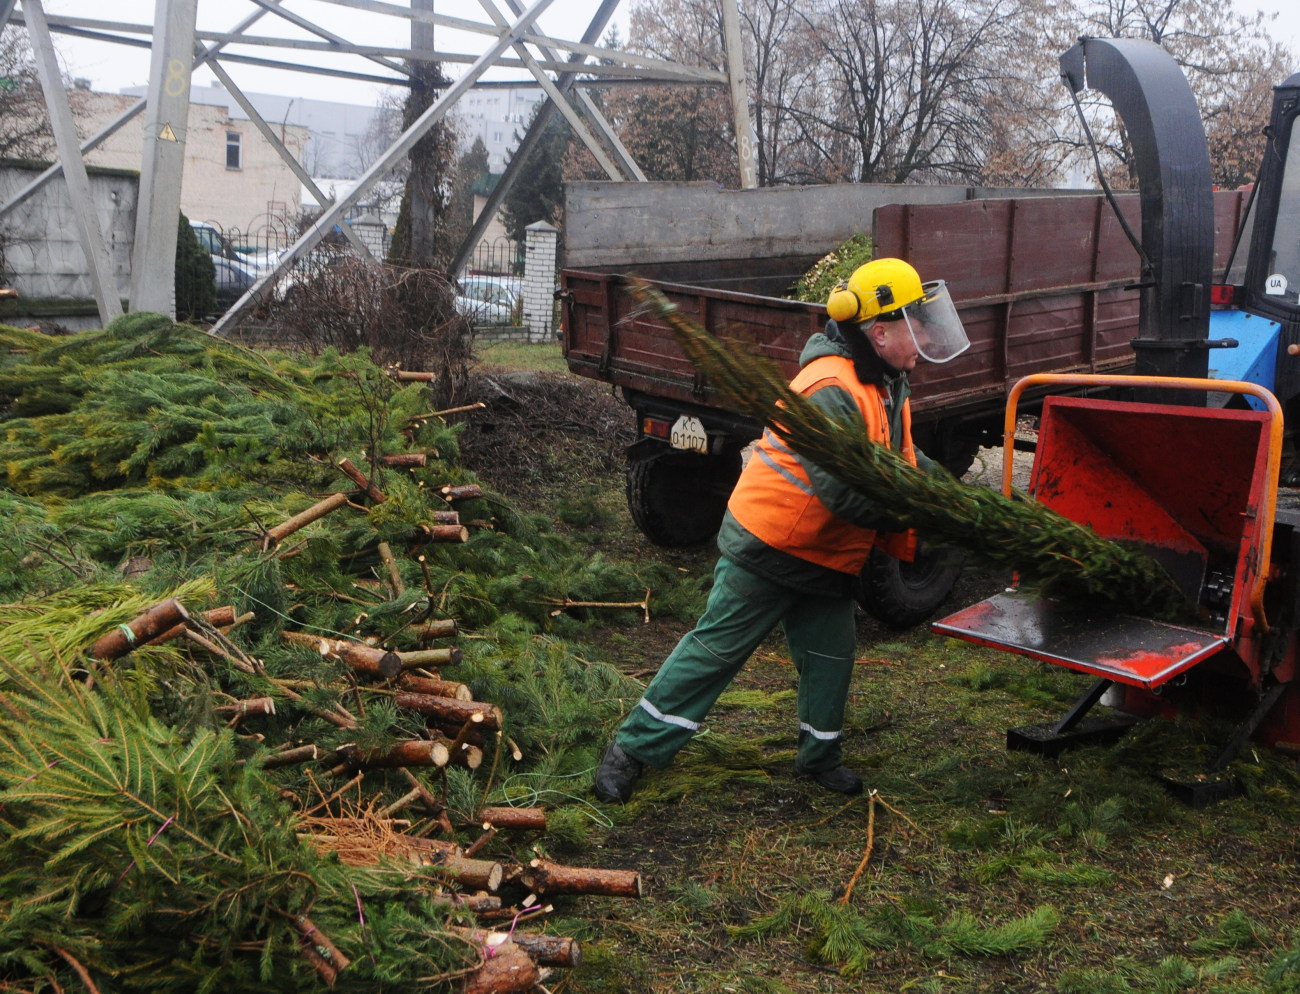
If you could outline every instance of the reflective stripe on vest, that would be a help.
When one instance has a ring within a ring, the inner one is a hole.
[[[876,531],[855,526],[831,513],[817,497],[805,469],[791,449],[768,428],[759,441],[732,494],[728,507],[740,525],[767,545],[810,562],[853,575],[861,571],[876,539]],[[863,384],[855,376],[851,359],[828,355],[810,362],[791,382],[792,389],[806,396],[825,386],[836,386],[848,392],[863,416],[869,438],[889,448],[889,424],[881,391],[877,387]],[[913,465],[917,464],[910,433],[910,407],[903,404],[903,455]],[[893,542],[887,551],[894,554]]]

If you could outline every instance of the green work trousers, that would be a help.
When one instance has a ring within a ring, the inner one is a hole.
[[[627,754],[651,767],[662,768],[699,729],[708,712],[759,644],[781,622],[798,678],[798,746],[796,766],[800,772],[818,772],[840,766],[843,718],[857,648],[853,599],[810,594],[764,579],[722,556],[716,566],[713,586],[703,616],[669,655],[617,733],[616,741]]]

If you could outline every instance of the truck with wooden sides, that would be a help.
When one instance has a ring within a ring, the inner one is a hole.
[[[1010,386],[1030,373],[1113,373],[1133,370],[1142,270],[1124,227],[1139,225],[1139,197],[1117,194],[1118,214],[1100,193],[861,185],[728,191],[701,184],[571,184],[566,205],[566,263],[559,288],[563,349],[571,372],[612,384],[629,406],[638,438],[627,452],[628,509],[642,533],[659,545],[699,544],[715,533],[741,466],[742,450],[761,433],[759,426],[725,410],[705,377],[683,357],[664,321],[639,309],[621,287],[628,274],[650,281],[678,308],[715,335],[740,340],[793,376],[803,344],[826,323],[825,307],[785,297],[808,268],[855,234],[870,233],[875,255],[905,258],[927,279],[947,280],[972,344],[966,352],[943,366],[921,363],[912,375],[913,432],[919,447],[959,476],[969,468],[980,446],[1001,446],[1004,399]],[[952,556],[926,550],[910,564],[874,554],[863,573],[859,602],[886,622],[906,627],[925,618],[944,600],[958,572]],[[1227,263],[1247,204],[1246,190],[1214,194],[1214,256],[1218,266]],[[1021,408],[1032,415],[1036,398],[1031,390]]]

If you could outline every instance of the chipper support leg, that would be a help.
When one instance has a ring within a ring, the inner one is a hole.
[[[1287,684],[1277,683],[1264,693],[1254,707],[1225,743],[1210,769],[1200,776],[1187,779],[1170,776],[1164,777],[1165,787],[1179,800],[1196,809],[1201,809],[1212,803],[1240,793],[1240,785],[1234,776],[1226,772],[1227,767],[1237,756],[1286,689]]]
[[[1121,715],[1110,718],[1086,718],[1087,714],[1112,685],[1113,681],[1100,677],[1071,707],[1057,722],[1007,729],[1007,748],[1035,753],[1047,757],[1053,757],[1071,747],[1094,744],[1108,744],[1116,740],[1138,720],[1131,716]]]

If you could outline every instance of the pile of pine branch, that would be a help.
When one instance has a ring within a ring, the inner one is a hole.
[[[133,315],[103,330],[58,339],[0,325],[0,456],[10,487],[0,491],[0,983],[19,989],[284,990],[326,985],[341,989],[525,991],[548,969],[577,964],[577,944],[523,928],[566,892],[637,896],[637,874],[566,866],[540,855],[547,838],[580,838],[587,817],[581,804],[541,810],[551,778],[588,775],[599,755],[601,729],[640,688],[562,640],[585,625],[562,605],[607,602],[639,624],[655,583],[569,548],[538,519],[517,515],[458,464],[454,416],[431,409],[426,380],[373,366],[364,356],[297,357],[242,349],[152,316]],[[497,920],[516,925],[508,942],[491,928]]]
[[[1192,607],[1162,566],[1140,551],[1120,545],[1022,495],[1007,497],[986,487],[966,485],[945,473],[925,474],[887,448],[870,442],[861,417],[845,423],[834,419],[790,389],[777,367],[749,353],[741,343],[719,341],[679,311],[650,285],[633,282],[627,288],[638,301],[668,323],[686,356],[697,365],[736,411],[765,424],[799,453],[885,509],[897,529],[914,528],[932,544],[965,548],[990,566],[1019,570],[1025,584],[1040,588],[1045,594],[1109,604],[1127,611],[1169,620],[1190,614]]]
[[[834,286],[842,280],[847,280],[858,267],[872,260],[873,251],[870,236],[856,233],[811,266],[796,283],[789,295],[792,299],[824,304]]]

